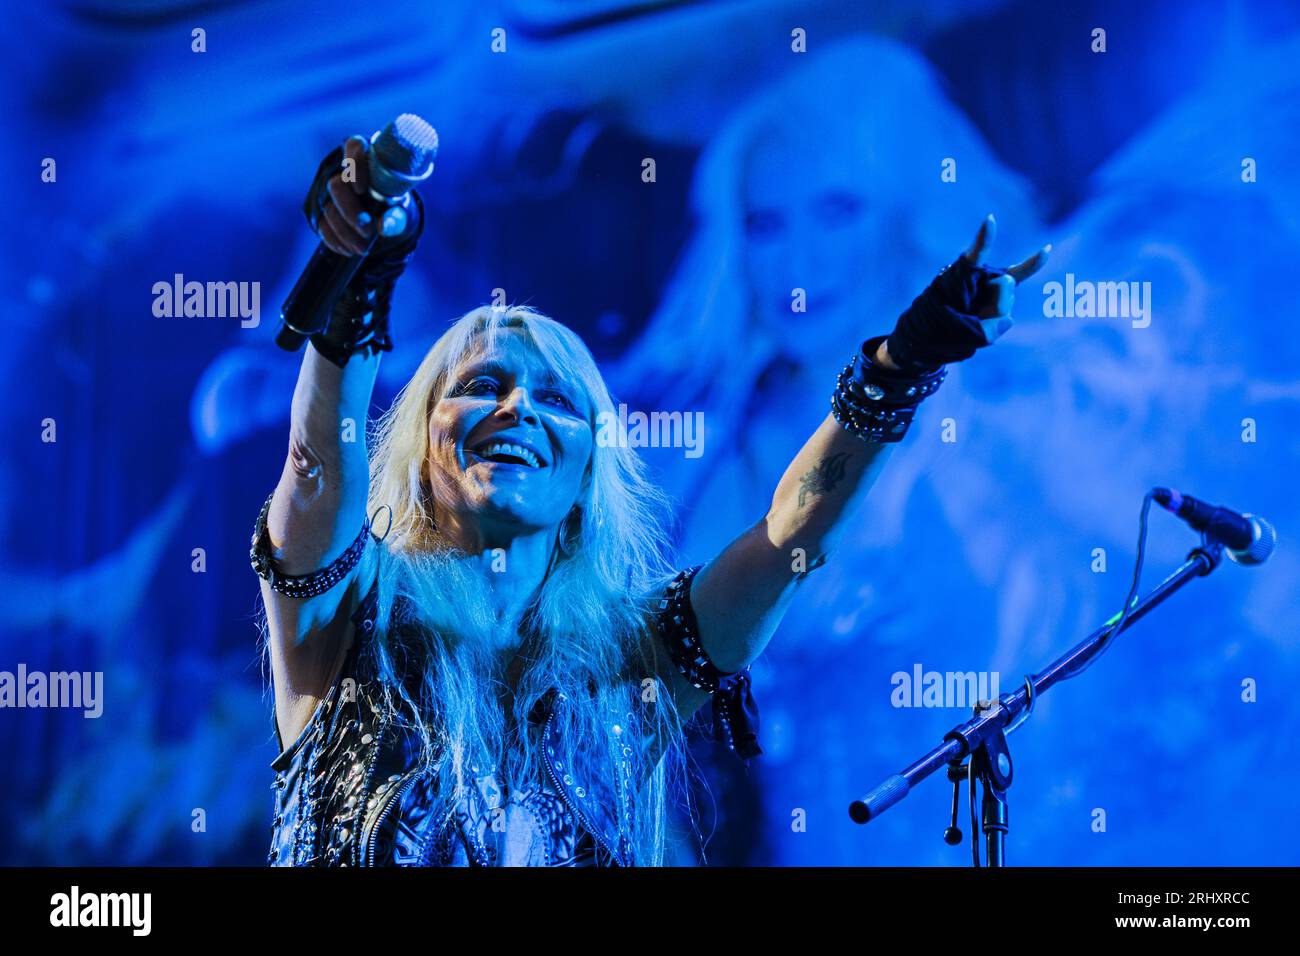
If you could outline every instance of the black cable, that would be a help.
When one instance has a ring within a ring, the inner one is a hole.
[[[1142,568],[1144,563],[1149,514],[1154,494],[1149,491],[1144,498],[1140,518],[1137,554],[1131,584],[1118,620],[1095,647],[1091,655],[1059,679],[1063,681],[1082,674],[1108,649],[1127,624],[1139,589]],[[977,754],[972,754],[967,765],[967,774],[973,867],[982,868],[979,846],[983,831],[976,823],[975,785]],[[1033,678],[1027,676],[1028,697],[1031,707],[1034,700],[1033,687]],[[1017,728],[1022,721],[1018,721],[1011,729]]]
[[[1141,514],[1136,560],[1131,585],[1118,620],[1101,641],[1096,645],[1092,654],[1059,679],[1063,681],[1080,675],[1093,665],[1110,647],[1127,624],[1139,589],[1141,573],[1144,561],[1150,507],[1153,500],[1153,493],[1149,491],[1144,498]]]

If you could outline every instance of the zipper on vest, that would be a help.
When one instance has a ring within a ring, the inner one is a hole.
[[[400,799],[415,782],[419,773],[418,769],[409,771],[404,779],[397,784],[386,798],[376,818],[366,843],[364,855],[362,861],[364,866],[374,867],[374,857],[379,833],[383,824],[389,815],[400,803]]]
[[[617,864],[622,865],[621,856],[611,848],[597,828],[593,826],[583,811],[572,802],[565,787],[557,777],[549,756],[545,751],[552,721],[555,716],[555,704],[553,703],[543,729],[542,739],[543,753],[543,761],[547,774],[561,799],[573,814],[577,823],[586,828],[598,845],[604,849]],[[557,699],[564,699],[562,695]]]

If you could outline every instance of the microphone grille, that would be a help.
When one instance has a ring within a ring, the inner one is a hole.
[[[426,121],[418,115],[410,113],[402,113],[390,124],[392,135],[397,142],[414,153],[427,154],[435,153],[438,147],[438,137],[435,129]]]
[[[432,163],[437,153],[438,137],[434,128],[420,116],[410,113],[403,113],[386,126],[373,141],[375,157],[384,170],[401,179],[409,181],[425,179],[432,170]]]
[[[1270,557],[1276,546],[1276,530],[1266,519],[1247,513],[1242,516],[1248,520],[1254,531],[1253,540],[1248,547],[1241,549],[1228,549],[1228,555],[1231,560],[1245,566],[1262,564]]]

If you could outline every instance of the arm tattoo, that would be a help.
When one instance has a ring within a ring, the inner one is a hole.
[[[797,507],[804,508],[809,494],[817,497],[829,492],[844,478],[846,463],[849,457],[847,451],[831,455],[801,477]]]

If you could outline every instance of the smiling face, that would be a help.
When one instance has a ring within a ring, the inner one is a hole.
[[[577,383],[564,380],[542,359],[522,328],[502,329],[495,342],[471,353],[452,372],[429,417],[429,474],[439,485],[439,500],[453,503],[456,524],[476,530],[486,546],[494,547],[514,537],[559,526],[582,496],[593,449],[590,402]]]

